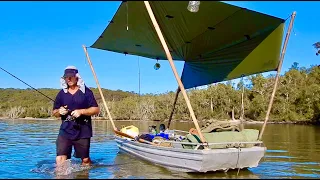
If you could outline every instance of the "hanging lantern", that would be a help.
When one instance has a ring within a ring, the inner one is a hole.
[[[200,1],[189,1],[188,7],[187,8],[190,12],[194,12],[194,13],[199,11]]]
[[[160,63],[158,63],[158,60],[157,62],[154,66],[155,71],[156,70],[160,69]]]

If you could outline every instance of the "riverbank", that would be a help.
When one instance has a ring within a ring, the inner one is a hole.
[[[312,121],[273,121],[271,120],[266,123],[268,124],[293,124],[312,125],[320,125]],[[49,118],[35,118],[31,117],[21,118],[11,119],[7,117],[0,117],[1,120],[27,120],[46,121],[56,121],[61,119],[53,117]],[[169,121],[167,120],[162,121],[158,120],[115,120],[113,121],[120,122],[137,122],[141,121],[148,122],[161,122],[166,123]],[[246,124],[263,124],[264,122],[265,121],[246,120],[244,120],[243,123]],[[91,120],[96,121],[109,121],[111,120],[100,118],[94,118]],[[224,119],[221,121],[227,121],[231,122],[240,123],[240,120],[232,120]],[[191,121],[183,120],[172,120],[175,122],[179,122],[183,123],[188,122],[193,122],[190,120]],[[199,123],[204,123],[208,120],[199,120]]]

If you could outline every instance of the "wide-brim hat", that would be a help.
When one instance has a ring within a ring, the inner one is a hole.
[[[64,73],[63,77],[75,77],[78,72],[78,69],[74,66],[67,66],[64,71]]]

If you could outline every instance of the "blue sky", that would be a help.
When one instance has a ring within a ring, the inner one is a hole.
[[[40,2],[0,2],[0,43],[1,51],[0,66],[36,88],[59,88],[59,79],[62,75],[65,67],[69,65],[75,65],[79,70],[88,87],[97,87],[81,45],[91,46],[97,38],[103,31],[115,13],[121,1],[99,2],[61,2],[46,1]],[[138,58],[140,62],[141,82],[141,93],[163,93],[167,91],[174,91],[177,87],[177,83],[174,77],[168,61],[161,61],[161,68],[157,71],[153,69],[154,60],[133,56],[92,49],[87,49],[98,77],[101,86],[108,89],[138,92]],[[256,1],[226,1],[228,3],[286,19],[293,11],[297,12],[293,31],[289,41],[282,71],[287,71],[295,61],[301,66],[309,67],[318,63],[320,57],[316,56],[312,44],[320,40],[320,32],[319,15],[320,2],[286,1],[282,2],[272,1]],[[0,70],[0,88],[28,88],[27,86],[4,72]],[[182,71],[183,62],[175,62],[179,75]]]

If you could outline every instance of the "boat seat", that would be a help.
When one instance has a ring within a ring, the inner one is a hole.
[[[210,145],[209,147],[212,149],[217,149],[235,147],[239,147],[238,143],[236,142],[250,142],[257,141],[259,133],[259,130],[253,129],[244,129],[240,132],[236,131],[231,131],[213,132],[207,133],[203,132],[202,134],[209,144],[210,143],[232,142],[234,142],[235,143],[226,144]],[[188,134],[185,139],[184,142],[188,142],[197,143],[201,142],[199,136],[195,134]],[[189,149],[193,149],[196,145],[183,145],[184,148]],[[254,146],[254,144],[241,144],[240,147],[250,147]]]

